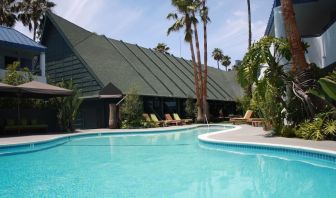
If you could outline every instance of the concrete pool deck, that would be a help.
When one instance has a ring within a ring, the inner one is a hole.
[[[229,131],[228,132],[209,134],[207,137],[208,139],[218,141],[228,142],[251,143],[277,145],[283,146],[296,147],[302,147],[314,149],[330,151],[336,153],[336,141],[323,141],[305,140],[297,138],[288,138],[282,137],[270,136],[270,132],[265,131],[260,127],[255,127],[248,125],[239,125],[240,129]]]
[[[294,138],[272,137],[268,136],[269,132],[265,132],[262,128],[258,127],[254,127],[247,125],[239,125],[239,129],[232,130],[226,131],[228,132],[216,133],[207,135],[207,138],[215,141],[247,143],[254,143],[267,144],[280,145],[292,147],[303,147],[307,148],[324,150],[334,152],[336,152],[336,141],[319,141],[305,140]],[[67,134],[55,134],[37,135],[33,135],[14,137],[0,137],[0,146],[28,143],[42,141],[50,140],[61,137],[71,136],[79,134],[100,133],[105,133],[136,132],[148,132],[153,131],[158,132],[162,131],[180,129],[194,127],[198,125],[191,125],[187,126],[178,126],[166,127],[150,129],[101,129],[79,130],[75,133]]]

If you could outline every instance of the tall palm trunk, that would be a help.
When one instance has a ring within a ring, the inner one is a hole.
[[[37,23],[34,22],[33,33],[33,40],[36,41],[36,37],[37,27]]]
[[[194,29],[194,33],[196,48],[197,60],[197,64],[198,72],[197,70],[198,76],[198,80],[197,84],[199,84],[199,102],[197,106],[198,110],[197,117],[197,122],[203,122],[204,120],[204,97],[203,99],[204,89],[202,72],[201,59],[200,50],[198,33],[197,29],[197,25],[195,21],[192,22]],[[192,15],[195,19],[196,18],[195,13],[196,12],[192,11]]]
[[[248,48],[252,47],[251,46],[252,41],[252,37],[251,22],[251,11],[250,4],[250,0],[247,0],[248,12],[248,29],[249,33],[248,44]]]
[[[293,63],[292,64],[292,72],[295,73],[306,69],[309,67],[307,63],[305,58],[304,49],[303,45],[301,41],[301,38],[296,21],[292,0],[281,0],[282,11],[284,20],[286,33],[289,41],[290,49],[291,50]]]
[[[217,63],[218,69],[219,71],[219,61],[217,59]]]
[[[194,46],[193,41],[192,34],[190,37],[189,43],[191,54],[192,62],[193,66],[195,90],[196,94],[197,104],[197,121],[199,121],[199,119],[202,119],[203,111],[202,105],[201,93],[199,81],[198,69],[198,65],[196,61],[195,54]],[[187,19],[186,26],[186,32],[191,32],[191,23],[189,19]]]
[[[208,68],[208,61],[207,42],[207,14],[208,13],[204,14],[202,18],[203,20],[203,31],[204,35],[203,39],[204,43],[204,68],[203,85],[203,106],[206,117],[209,118],[209,112],[207,98],[207,86]],[[207,9],[206,8],[206,0],[203,0],[202,5],[203,3],[203,10]]]

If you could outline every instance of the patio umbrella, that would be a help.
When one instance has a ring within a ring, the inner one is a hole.
[[[17,108],[18,120],[20,120],[20,98],[31,98],[46,99],[54,97],[70,96],[72,94],[72,90],[70,90],[51,85],[48,84],[35,81],[30,81],[32,82],[25,83],[17,86],[13,86],[1,83],[0,84],[0,96],[9,97],[16,97],[18,100]]]
[[[16,94],[18,91],[18,89],[14,86],[2,83],[0,83],[0,96],[5,96],[3,97],[10,96],[16,96]]]
[[[26,83],[16,86],[18,88],[18,92],[21,97],[36,98],[42,98],[40,99],[48,98],[64,96],[69,96],[72,94],[72,90],[70,90],[55,86],[48,84],[35,81],[31,81],[31,82]]]

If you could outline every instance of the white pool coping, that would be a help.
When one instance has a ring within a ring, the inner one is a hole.
[[[251,141],[228,141],[230,140],[212,138],[211,136],[228,133],[234,131],[241,130],[242,128],[241,126],[229,125],[231,126],[235,126],[235,128],[231,129],[229,129],[217,132],[209,133],[202,134],[197,137],[201,141],[209,143],[222,144],[237,144],[242,145],[261,146],[277,148],[294,149],[303,150],[309,152],[309,151],[314,152],[322,153],[332,155],[336,157],[336,151],[329,150],[323,149],[311,148],[313,147],[300,146],[284,144],[266,143],[257,142]],[[304,141],[306,140],[301,140]]]
[[[203,124],[192,124],[194,125],[177,126],[143,129],[97,129],[79,130],[75,133],[69,134],[41,135],[31,136],[16,137],[4,138],[0,138],[0,147],[20,146],[20,145],[44,143],[51,142],[59,140],[63,138],[89,135],[92,134],[120,134],[125,133],[125,135],[147,133],[152,133],[159,132],[157,133],[165,132],[169,132],[179,130],[196,128],[202,126],[208,126]],[[331,155],[336,156],[336,151],[324,149],[314,148],[306,146],[301,146],[285,144],[271,143],[266,143],[254,141],[235,141],[225,140],[225,137],[220,139],[214,138],[210,136],[220,135],[241,130],[245,130],[240,126],[233,125],[227,124],[211,124],[211,126],[231,126],[235,128],[231,129],[227,129],[217,132],[208,133],[197,136],[199,140],[205,142],[209,143],[222,144],[234,144],[253,145],[269,147],[278,148],[293,149],[297,149],[307,151],[322,153]],[[6,139],[6,142],[1,140]],[[306,141],[305,139],[300,141]]]

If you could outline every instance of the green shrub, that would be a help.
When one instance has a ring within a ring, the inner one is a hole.
[[[295,127],[290,125],[285,125],[287,126],[283,126],[281,130],[280,135],[283,137],[287,137],[289,138],[296,137],[296,131]]]
[[[317,140],[333,139],[336,135],[336,120],[329,120],[331,119],[323,120],[322,118],[318,117],[311,121],[306,121],[298,125],[298,129],[296,131],[296,136],[306,139]]]
[[[123,105],[122,103],[121,110],[122,128],[140,128],[144,127],[144,123],[143,112],[144,114],[143,107],[143,102],[140,97],[137,93],[137,89],[135,88],[131,88],[125,99]]]
[[[63,81],[57,84],[57,86],[67,89],[72,90],[73,92],[71,96],[63,97],[59,97],[50,99],[51,104],[55,106],[57,111],[57,117],[59,125],[61,129],[67,132],[71,132],[75,130],[74,125],[75,121],[77,118],[79,112],[79,108],[83,100],[79,98],[81,94],[79,90],[77,89],[72,80],[69,81],[65,82]]]
[[[185,109],[186,115],[188,118],[192,118],[196,117],[197,113],[197,109],[196,104],[192,98],[188,97],[186,101],[185,102]]]

